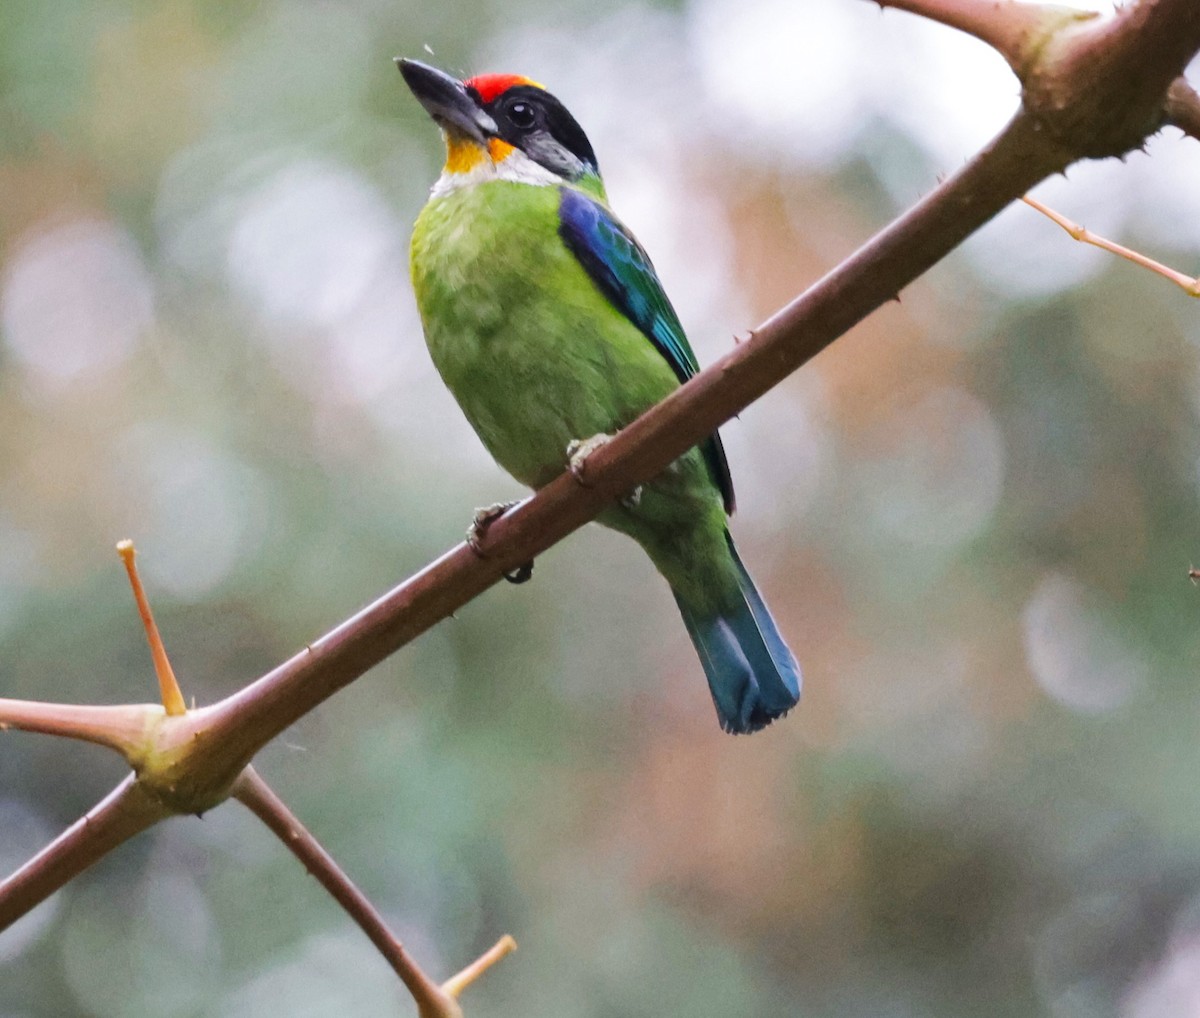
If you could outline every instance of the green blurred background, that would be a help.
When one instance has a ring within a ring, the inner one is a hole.
[[[1083,246],[1019,206],[725,429],[741,507],[734,533],[807,673],[801,709],[752,740],[722,736],[671,596],[634,544],[590,527],[540,559],[533,584],[493,590],[291,729],[258,757],[259,769],[359,882],[432,974],[447,976],[507,930],[522,949],[468,995],[470,1016],[1016,1016],[1168,1018],[1200,1014],[1200,749],[1197,703],[1200,595],[1185,576],[1200,554],[1200,324],[1196,305],[1163,281]],[[481,449],[428,363],[406,275],[407,232],[441,163],[438,135],[403,87],[390,58],[412,54],[457,72],[518,71],[548,83],[590,131],[615,205],[651,251],[703,362],[834,264],[994,134],[1016,104],[1016,82],[981,44],[851,0],[719,0],[614,4],[431,0],[7,0],[0,16],[0,696],[108,703],[152,698],[153,674],[113,542],[132,536],[185,693],[207,703],[236,689],[458,541],[475,506],[520,494]],[[258,823],[235,804],[142,835],[0,937],[2,1018],[412,1014],[398,983],[364,938]],[[1170,130],[1127,163],[1081,166],[1037,193],[1069,215],[1184,268],[1200,269],[1200,149]],[[0,869],[8,872],[116,784],[123,766],[100,750],[14,732],[0,738]]]

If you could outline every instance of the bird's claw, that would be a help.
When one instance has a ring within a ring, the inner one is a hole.
[[[588,486],[585,476],[587,459],[596,451],[612,440],[612,435],[601,433],[584,440],[575,439],[570,442],[566,449],[569,471],[581,485]]]
[[[612,440],[612,435],[601,433],[584,440],[574,439],[568,445],[566,451],[568,458],[568,469],[577,482],[586,487],[591,486],[586,479],[586,467],[587,459],[600,448]],[[634,509],[639,505],[643,488],[639,485],[626,495],[620,499],[620,504],[628,509]]]
[[[486,557],[482,548],[482,541],[489,527],[507,511],[518,503],[516,500],[496,503],[476,509],[471,523],[466,532],[466,542],[476,554],[482,557]]]
[[[534,564],[533,559],[520,565],[513,570],[503,574],[505,580],[510,583],[515,585],[519,585],[524,583],[531,579],[533,572]]]
[[[518,499],[494,504],[476,509],[472,522],[467,530],[465,540],[469,547],[481,558],[487,557],[482,547],[482,541],[489,527],[510,509],[520,503]],[[533,570],[532,560],[505,574],[504,578],[510,583],[519,584],[526,582],[531,578]]]

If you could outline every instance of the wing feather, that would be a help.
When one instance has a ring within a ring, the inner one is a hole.
[[[575,188],[561,188],[559,235],[598,288],[626,318],[640,330],[666,360],[682,384],[698,372],[699,366],[679,320],[664,291],[648,255],[626,227],[602,204]],[[727,513],[734,512],[735,500],[728,464],[719,435],[715,434],[701,446],[714,480],[721,491]]]

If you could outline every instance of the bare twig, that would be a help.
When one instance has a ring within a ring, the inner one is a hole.
[[[505,935],[477,960],[442,984],[442,990],[455,999],[459,998],[464,990],[476,981],[494,965],[517,949],[517,943],[511,936]]]
[[[170,811],[153,797],[130,775],[96,806],[0,884],[0,932],[5,928],[122,843],[170,815]]]
[[[1165,278],[1181,288],[1191,297],[1200,297],[1200,278],[1193,278],[1145,255],[1094,233],[1085,227],[1076,223],[1035,199],[1024,195],[1023,201],[1044,215],[1061,228],[1073,239],[1116,255]]]
[[[233,794],[267,826],[355,921],[396,972],[416,1001],[421,1018],[444,1018],[461,1013],[453,999],[425,974],[393,935],[374,906],[252,767],[247,767],[234,785]]]
[[[259,817],[359,925],[404,983],[416,1002],[420,1018],[461,1018],[462,1012],[456,1001],[463,990],[497,962],[516,949],[516,942],[507,935],[476,961],[440,986],[425,974],[391,932],[376,909],[326,851],[251,766],[246,767],[233,787],[233,795]]]

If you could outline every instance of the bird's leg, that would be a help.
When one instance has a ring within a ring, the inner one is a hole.
[[[586,479],[586,461],[592,454],[611,440],[613,436],[601,433],[584,440],[574,439],[567,445],[568,469],[578,482],[585,487],[590,486]],[[635,508],[640,502],[642,490],[640,485],[620,499],[620,504],[629,509]]]
[[[476,509],[472,522],[466,533],[466,543],[481,558],[487,557],[482,547],[482,541],[489,527],[510,509],[519,504],[520,500],[513,500],[494,504]],[[526,582],[531,578],[533,569],[533,560],[519,566],[511,572],[504,574],[504,578],[510,583],[519,584]]]

